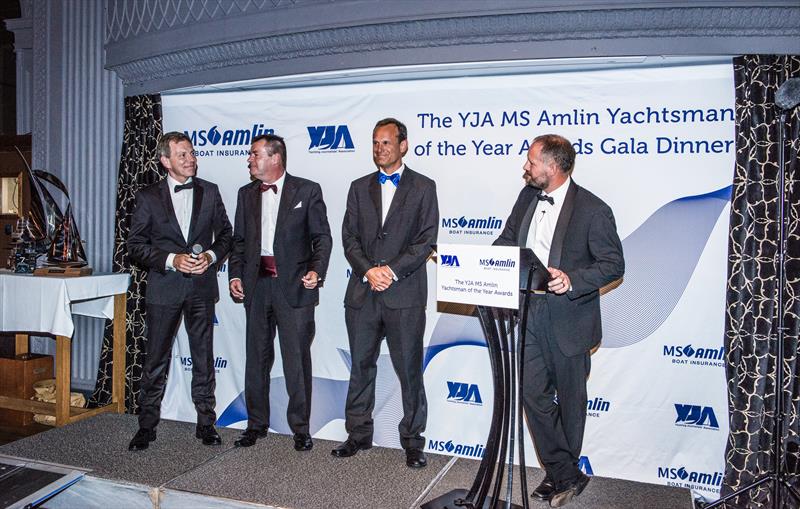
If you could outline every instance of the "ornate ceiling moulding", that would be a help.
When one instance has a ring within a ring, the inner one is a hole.
[[[108,45],[108,67],[116,72],[126,85],[143,83],[227,68],[233,69],[256,64],[292,63],[294,70],[299,59],[313,60],[316,66],[327,57],[389,51],[396,55],[413,54],[417,64],[424,49],[440,60],[444,50],[453,49],[454,61],[468,61],[470,54],[457,49],[481,47],[484,57],[492,47],[498,48],[496,59],[512,59],[587,56],[615,56],[641,54],[640,41],[658,41],[659,54],[693,55],[708,54],[710,47],[702,42],[721,39],[737,41],[741,48],[733,51],[746,52],[749,40],[779,37],[785,40],[800,39],[800,6],[734,7],[703,6],[697,7],[588,9],[551,12],[457,16],[344,26],[310,30],[299,27],[297,32],[252,37],[252,33],[239,34],[235,29],[243,24],[207,20],[193,29],[192,36],[187,39],[185,22],[177,31],[170,28],[149,32]],[[294,15],[295,23],[309,25],[316,21]],[[518,49],[512,56],[502,50],[510,45]],[[394,66],[410,63],[401,59],[390,62]],[[589,53],[582,55],[569,54],[577,49]],[[269,68],[272,76],[280,65]],[[308,68],[307,72],[329,69]],[[220,42],[222,29],[226,40]]]

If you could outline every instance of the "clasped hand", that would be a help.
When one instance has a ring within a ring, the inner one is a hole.
[[[370,286],[373,291],[384,291],[389,288],[394,281],[393,271],[387,266],[377,266],[379,267],[374,267],[368,270],[365,275]]]

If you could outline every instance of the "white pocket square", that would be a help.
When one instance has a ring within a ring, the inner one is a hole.
[[[293,208],[296,209],[301,208],[302,206],[302,201],[301,201]]]

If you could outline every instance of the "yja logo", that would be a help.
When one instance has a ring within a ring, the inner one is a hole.
[[[444,267],[444,266],[453,267],[461,267],[457,255],[446,255],[442,254],[440,257],[440,265]]]
[[[354,151],[354,145],[347,125],[326,125],[324,126],[307,126],[307,130],[310,137],[309,152],[321,153],[324,152],[343,152]]]
[[[713,408],[709,406],[692,405],[684,404],[674,404],[677,416],[675,423],[676,426],[691,427],[697,427],[707,429],[719,430],[718,420],[715,415]]]
[[[458,403],[482,406],[482,400],[478,385],[460,382],[447,381],[448,391],[447,401],[451,402]]]

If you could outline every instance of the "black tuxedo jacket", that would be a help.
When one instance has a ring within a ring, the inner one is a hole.
[[[564,355],[573,356],[588,351],[600,342],[602,335],[599,295],[600,288],[622,277],[624,273],[624,263],[622,245],[618,236],[612,211],[602,200],[572,181],[556,224],[547,266],[560,269],[569,276],[573,290],[561,295],[549,293],[545,296],[549,304],[552,333]],[[525,246],[532,215],[538,200],[539,189],[527,185],[520,193],[503,230],[494,245]]]
[[[193,205],[188,239],[184,239],[173,207],[167,178],[138,191],[127,243],[128,250],[131,257],[148,268],[146,301],[151,304],[167,304],[180,301],[192,292],[199,297],[214,300],[218,299],[217,264],[221,263],[230,250],[232,230],[217,185],[194,176]],[[211,266],[204,274],[185,277],[183,273],[164,269],[169,253],[184,254],[190,253],[193,244],[199,244],[205,250],[212,250],[215,254],[217,263]]]
[[[300,280],[309,271],[315,271],[321,279],[325,279],[332,247],[332,240],[320,184],[286,173],[279,206],[273,247],[279,283],[287,300],[292,307],[298,307],[316,304],[319,296],[318,287],[312,290],[306,289]],[[229,279],[239,278],[242,282],[245,296],[244,303],[249,306],[257,281],[260,266],[262,193],[260,189],[261,182],[256,180],[240,188],[238,194],[232,252],[229,262]]]
[[[381,224],[382,213],[381,186],[377,180],[377,171],[353,181],[349,190],[342,232],[345,255],[352,269],[345,296],[345,305],[360,309],[371,290],[368,283],[363,282],[364,275],[372,267],[386,265],[390,267],[398,279],[382,292],[385,306],[395,309],[426,305],[427,297],[426,262],[437,240],[439,216],[435,182],[405,166],[385,221]]]

